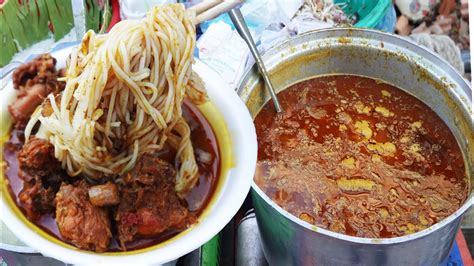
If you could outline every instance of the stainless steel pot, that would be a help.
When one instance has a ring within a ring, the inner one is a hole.
[[[294,83],[312,76],[337,73],[346,73],[367,76],[383,80],[395,85],[422,100],[440,116],[453,132],[464,154],[468,175],[472,180],[474,169],[473,165],[474,153],[473,116],[471,107],[471,92],[469,84],[445,61],[429,51],[408,40],[392,35],[364,29],[329,29],[308,33],[295,37],[268,51],[263,58],[277,92],[282,90]],[[270,265],[435,265],[445,262],[451,249],[463,215],[474,202],[473,193],[469,195],[468,199],[454,214],[425,230],[402,237],[379,239],[352,237],[322,229],[301,220],[285,211],[276,204],[254,183],[252,187],[252,196],[262,240],[263,250]],[[246,104],[254,118],[270,97],[265,90],[255,67],[247,73],[239,87],[239,94]]]

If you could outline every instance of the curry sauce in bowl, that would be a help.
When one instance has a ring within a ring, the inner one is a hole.
[[[84,249],[100,249],[111,252],[132,251],[154,246],[174,237],[196,222],[208,204],[216,189],[221,172],[221,162],[218,141],[211,125],[198,108],[186,100],[183,106],[183,116],[191,128],[191,138],[196,147],[196,154],[199,170],[199,181],[181,201],[173,193],[173,178],[175,173],[172,167],[177,152],[168,146],[155,156],[145,156],[131,174],[135,175],[128,183],[142,181],[153,174],[163,177],[162,182],[130,187],[125,189],[119,188],[118,193],[122,199],[116,208],[111,208],[102,215],[95,215],[93,205],[88,204],[88,199],[99,205],[112,199],[102,196],[106,192],[117,188],[110,183],[90,185],[82,183],[74,187],[79,178],[69,177],[61,170],[57,161],[53,156],[53,147],[39,138],[25,144],[22,129],[13,129],[7,142],[3,144],[3,159],[6,165],[5,176],[8,180],[10,195],[26,217],[37,226],[56,239]],[[61,206],[62,212],[69,213],[73,203],[85,208],[92,208],[88,211],[89,216],[77,215],[70,217],[58,215],[59,211],[55,212],[57,206]],[[86,228],[74,237],[73,228]],[[108,229],[117,236],[112,238],[104,232]],[[56,196],[57,192],[61,192],[61,197]],[[61,183],[70,184],[62,187]]]
[[[288,212],[313,225],[351,236],[370,238],[389,238],[407,235],[427,228],[454,213],[467,199],[469,188],[462,154],[455,138],[443,121],[425,104],[413,96],[389,84],[366,77],[342,74],[311,78],[288,87],[278,95],[285,113],[275,114],[272,101],[267,103],[255,118],[259,150],[255,182],[273,201]]]

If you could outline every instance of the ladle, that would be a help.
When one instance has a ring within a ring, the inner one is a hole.
[[[271,96],[275,108],[278,113],[283,111],[280,105],[279,101],[264,64],[257,49],[253,39],[243,17],[241,13],[239,8],[235,8],[228,12],[228,13],[236,29],[241,36],[247,44],[257,64],[259,71],[263,78],[267,88]]]

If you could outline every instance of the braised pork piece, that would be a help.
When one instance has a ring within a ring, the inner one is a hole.
[[[61,168],[60,164],[54,156],[54,148],[48,141],[34,137],[32,137],[22,148],[18,153],[18,162],[19,166],[18,177],[23,180],[23,188],[19,193],[18,198],[23,207],[28,218],[35,220],[39,219],[42,214],[50,213],[54,212],[55,206],[54,200],[56,192],[63,181],[71,179],[67,175]]]
[[[62,184],[55,198],[56,204],[56,221],[62,237],[67,241],[82,249],[91,250],[102,252],[107,250],[112,236],[109,214],[107,209],[95,206],[90,201],[88,195],[89,185],[82,179],[76,186],[68,184]]]
[[[14,89],[18,90],[16,101],[9,105],[8,109],[12,116],[16,128],[24,128],[30,117],[38,105],[42,103],[44,98],[51,93],[55,95],[62,91],[66,84],[57,79],[64,76],[64,69],[58,71],[55,66],[57,60],[48,54],[43,54],[33,60],[18,67],[14,72],[12,77]]]
[[[187,207],[180,200],[175,190],[175,178],[176,172],[173,166],[167,162],[152,155],[145,155],[132,171],[125,176],[120,203],[115,217],[119,239],[122,246],[138,237],[154,237],[166,231],[180,231],[186,228],[196,220],[196,215],[188,211]]]
[[[332,231],[359,237],[378,238],[402,236],[425,229],[455,212],[465,201],[469,190],[462,155],[455,138],[440,118],[424,103],[395,87],[369,78],[346,75],[335,75],[307,80],[291,86],[278,95],[285,113],[276,115],[271,100],[255,118],[259,149],[257,169],[255,179],[258,186],[279,205],[294,215],[307,222]]]

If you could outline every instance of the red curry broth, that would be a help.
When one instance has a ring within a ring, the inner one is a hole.
[[[186,101],[183,103],[183,115],[191,130],[191,138],[195,152],[203,152],[208,154],[210,161],[207,165],[198,159],[199,178],[194,188],[187,194],[185,199],[189,210],[198,215],[204,210],[212,196],[215,189],[220,172],[220,156],[218,144],[216,137],[211,127],[206,119],[195,106]],[[17,137],[23,133],[14,130],[11,135],[10,144],[6,146],[3,151],[5,161],[8,165],[6,171],[6,175],[9,181],[9,185],[10,193],[20,208],[21,210],[21,204],[17,198],[23,187],[23,182],[18,176],[18,167],[17,153],[19,149],[12,149],[12,144],[19,146],[24,142]],[[167,231],[155,238],[151,239],[139,239],[126,245],[127,250],[132,250],[139,249],[159,243],[176,235],[180,231]],[[53,236],[59,239],[63,240],[56,224],[53,214],[44,214],[38,221],[34,221],[34,223]],[[160,152],[160,157],[174,165],[174,160],[176,151],[168,149]],[[117,241],[113,238],[108,251],[120,251]],[[199,158],[198,154],[195,158]]]
[[[258,186],[279,205],[294,215],[312,224],[337,232],[353,236],[379,238],[402,236],[422,230],[436,223],[456,211],[467,198],[468,186],[462,154],[452,133],[439,117],[426,105],[414,97],[391,85],[365,77],[346,75],[335,75],[315,78],[298,83],[279,93],[279,98],[285,113],[275,114],[272,101],[268,102],[255,119],[259,149],[257,169],[255,179]]]

